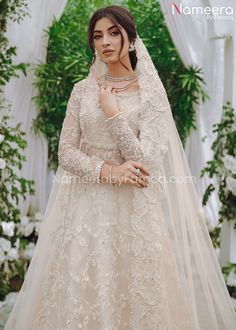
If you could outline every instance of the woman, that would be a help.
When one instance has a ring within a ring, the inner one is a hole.
[[[137,34],[133,17],[126,9],[119,6],[110,6],[96,11],[90,21],[88,31],[89,44],[95,55],[87,78],[75,84],[70,97],[59,143],[59,165],[35,251],[23,285],[8,321],[4,330],[60,329],[119,330],[176,330],[232,330],[236,328],[236,316],[211,241],[200,204],[192,180],[191,175],[175,125],[165,91],[145,46]]]

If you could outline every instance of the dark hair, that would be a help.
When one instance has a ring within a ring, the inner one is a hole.
[[[134,19],[130,12],[126,8],[119,6],[114,5],[98,9],[92,16],[89,23],[88,30],[88,45],[92,51],[94,55],[93,61],[89,64],[89,68],[94,62],[96,57],[95,52],[93,41],[93,32],[97,21],[102,18],[107,17],[115,24],[120,33],[121,31],[118,25],[119,23],[126,31],[130,42],[134,42],[137,36],[137,34]],[[133,71],[135,68],[137,63],[137,59],[136,50],[129,52],[130,60]],[[120,51],[118,55],[119,62],[128,70],[127,66],[120,60],[120,55],[122,51],[124,43],[124,37],[121,33],[121,47]]]

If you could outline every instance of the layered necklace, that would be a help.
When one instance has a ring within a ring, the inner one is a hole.
[[[123,77],[112,77],[107,71],[105,74],[105,82],[107,81],[118,82],[127,81],[131,81],[126,85],[122,87],[112,87],[115,88],[117,92],[121,92],[127,89],[135,83],[138,79],[136,73],[132,73],[131,75]],[[106,82],[106,86],[107,88],[107,84]]]

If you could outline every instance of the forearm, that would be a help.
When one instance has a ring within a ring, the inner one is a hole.
[[[148,167],[153,161],[153,154],[150,153],[151,149],[151,143],[146,144],[144,149],[142,148],[142,144],[138,137],[134,133],[130,127],[125,117],[121,114],[114,117],[107,121],[107,124],[110,132],[114,138],[121,153],[123,157],[126,161],[131,160],[137,161],[141,162]],[[149,149],[148,147],[149,144]],[[147,138],[146,141],[147,142]]]
[[[110,177],[112,174],[112,165],[109,164],[104,162],[104,164],[102,166],[100,176],[100,182],[103,183],[111,183],[110,181]]]
[[[104,160],[99,160],[94,157],[89,157],[74,146],[70,146],[61,144],[59,147],[58,156],[58,161],[60,166],[65,170],[75,175],[85,182],[100,183],[100,179],[101,169],[104,163]]]

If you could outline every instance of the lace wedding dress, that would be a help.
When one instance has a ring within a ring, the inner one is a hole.
[[[141,61],[142,55],[149,62],[148,55],[144,54],[140,45],[140,62],[146,70],[143,76],[137,67],[141,90],[125,93],[117,93],[117,104],[122,114],[108,121],[98,103],[98,85],[93,75],[74,85],[68,104],[59,142],[59,165],[33,257],[15,305],[6,325],[5,330],[161,330],[234,330],[236,325],[235,313],[208,233],[201,206],[196,194],[193,182],[179,184],[153,180],[147,188],[140,188],[130,185],[104,184],[99,182],[99,175],[103,162],[118,165],[127,160],[139,160],[149,168],[152,177],[191,176],[163,86],[156,76],[149,81],[157,82],[156,86],[146,85],[147,73],[152,74]]]

